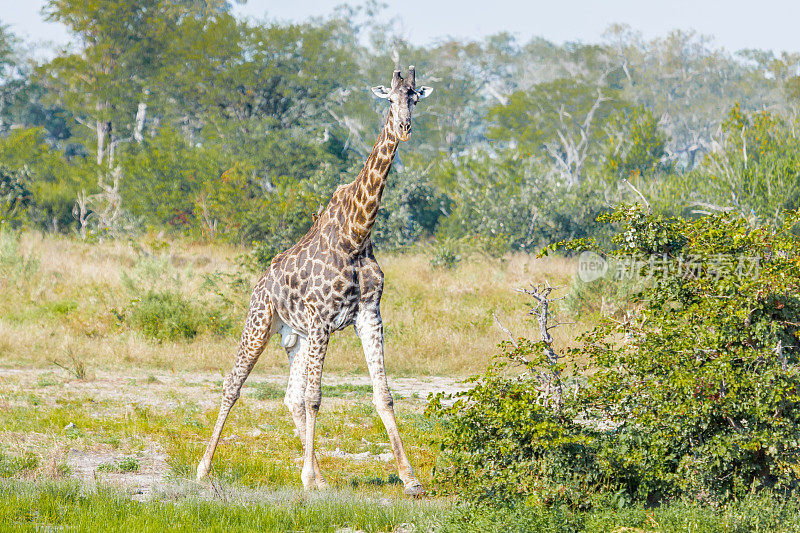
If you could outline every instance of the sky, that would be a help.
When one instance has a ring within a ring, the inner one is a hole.
[[[383,0],[388,6],[386,18],[398,15],[402,18],[401,34],[414,44],[425,45],[447,37],[476,39],[502,31],[508,31],[524,41],[536,35],[558,43],[567,41],[598,42],[606,28],[613,23],[626,23],[648,38],[663,36],[673,29],[692,30],[714,38],[713,43],[731,52],[745,48],[769,49],[778,52],[783,50],[800,52],[800,32],[796,29],[800,16],[800,0],[558,0],[536,1],[512,0]],[[24,38],[43,44],[63,45],[70,39],[62,25],[43,22],[39,12],[45,0],[0,0],[0,22],[10,25],[13,31]],[[303,21],[310,17],[327,15],[343,0],[249,0],[245,5],[235,5],[235,12],[238,16],[283,21]]]

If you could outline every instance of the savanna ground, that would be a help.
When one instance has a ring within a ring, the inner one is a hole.
[[[230,417],[208,482],[199,484],[192,479],[215,419],[223,377],[231,366],[249,291],[258,275],[242,267],[241,250],[155,239],[91,243],[31,234],[0,233],[0,433],[0,523],[20,529],[62,524],[79,529],[115,528],[130,529],[221,529],[332,530],[345,527],[368,530],[397,530],[436,527],[457,501],[439,495],[414,502],[404,498],[384,429],[371,404],[371,390],[359,342],[351,329],[336,335],[328,352],[317,440],[321,463],[332,490],[305,497],[299,479],[300,444],[282,401],[288,367],[276,336],[260,359]],[[518,335],[533,333],[515,288],[538,280],[568,284],[574,265],[566,259],[537,259],[520,255],[498,260],[479,257],[460,261],[451,269],[431,267],[430,253],[419,252],[379,257],[387,278],[383,312],[386,328],[386,360],[400,428],[410,457],[423,484],[430,486],[438,455],[429,440],[436,423],[421,415],[428,393],[465,387],[459,380],[486,367],[503,335],[494,323],[493,312]],[[575,325],[560,329],[563,343],[574,337]]]
[[[369,383],[359,344],[351,330],[335,335],[326,360],[323,407],[318,421],[317,446],[330,489],[305,495],[299,480],[300,445],[282,401],[287,369],[285,355],[275,339],[263,354],[230,417],[207,482],[194,482],[194,473],[215,419],[223,377],[231,366],[250,288],[258,275],[244,267],[242,250],[154,238],[89,244],[70,239],[0,232],[0,528],[4,531],[55,530],[82,531],[560,531],[799,531],[800,508],[792,502],[746,501],[721,509],[690,502],[656,509],[607,506],[588,513],[566,509],[472,510],[455,496],[437,493],[433,470],[442,460],[431,439],[439,422],[422,416],[427,393],[464,388],[463,377],[484,370],[504,336],[494,322],[493,313],[515,334],[533,337],[536,331],[515,288],[542,281],[567,285],[568,298],[558,304],[562,321],[580,315],[580,321],[555,329],[556,342],[567,346],[602,313],[612,313],[619,295],[590,293],[572,282],[574,260],[516,255],[494,260],[476,254],[447,269],[431,267],[432,249],[378,257],[387,276],[383,312],[386,328],[386,361],[401,433],[420,480],[433,491],[416,501],[404,498],[382,424],[372,408]]]

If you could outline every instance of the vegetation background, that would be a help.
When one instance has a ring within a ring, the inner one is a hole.
[[[403,502],[384,453],[382,428],[369,407],[361,346],[350,332],[335,337],[326,366],[331,413],[319,430],[323,465],[336,491],[312,501],[299,494],[294,458],[299,448],[280,401],[285,355],[271,345],[237,408],[210,487],[187,482],[213,418],[223,372],[227,371],[253,282],[273,256],[299,238],[336,187],[356,177],[387,111],[368,88],[389,81],[394,50],[436,92],[415,110],[413,134],[396,158],[373,235],[388,282],[384,302],[388,372],[393,376],[403,433],[425,483],[433,485],[450,466],[432,437],[442,437],[448,416],[457,421],[458,411],[422,416],[426,392],[464,388],[456,380],[484,369],[502,336],[495,317],[516,334],[534,338],[536,331],[512,289],[543,280],[566,287],[566,298],[554,305],[567,324],[553,334],[573,365],[593,365],[585,340],[637,309],[629,285],[586,284],[572,278],[577,263],[570,257],[535,258],[532,253],[564,239],[592,239],[611,254],[623,221],[597,222],[617,205],[646,199],[656,220],[733,221],[730,231],[793,232],[792,211],[800,207],[800,53],[717,49],[708,38],[684,30],[647,40],[632,27],[611,25],[599,43],[524,41],[504,32],[478,40],[444,39],[424,48],[404,40],[376,2],[345,6],[301,24],[238,20],[223,0],[48,0],[42,15],[69,28],[74,44],[45,59],[0,22],[0,479],[1,521],[16,528],[64,525],[78,529],[182,529],[411,529],[470,530],[607,530],[622,526],[658,530],[796,530],[800,509],[789,500],[741,490],[725,505],[689,496],[655,509],[632,488],[586,505],[587,486],[548,484],[553,500],[479,509],[445,493],[423,503]],[[498,481],[525,496],[529,473],[507,468]],[[543,468],[553,456],[535,446],[525,464]],[[794,288],[795,273],[764,286]],[[611,379],[604,386],[619,396],[628,384]],[[483,472],[483,456],[464,471]],[[646,486],[671,487],[662,475]],[[793,373],[797,355],[785,344]],[[450,448],[469,446],[457,435]]]

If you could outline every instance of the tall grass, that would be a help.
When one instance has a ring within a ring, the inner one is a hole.
[[[34,234],[13,235],[7,232],[0,236],[0,268],[15,272],[24,286],[6,276],[0,276],[0,366],[49,366],[53,354],[80,353],[86,367],[98,369],[126,366],[227,372],[232,363],[252,287],[258,276],[242,271],[236,259],[244,250],[223,246],[191,244],[178,241],[150,243],[146,238],[135,242],[114,241],[92,244],[57,237]],[[494,311],[516,335],[532,335],[536,329],[522,310],[520,296],[512,289],[547,279],[554,285],[569,283],[575,265],[571,260],[556,258],[535,259],[525,255],[511,255],[498,260],[480,256],[463,257],[450,268],[432,267],[429,252],[378,255],[386,277],[382,308],[386,337],[386,362],[389,375],[466,375],[482,370],[505,336],[492,321]],[[367,372],[361,345],[351,328],[334,336],[326,360],[326,372]],[[261,358],[255,372],[287,372],[285,353],[274,340]],[[593,324],[580,323],[554,330],[559,345],[568,345],[578,332]]]
[[[273,502],[233,502],[211,501],[191,498],[178,502],[164,501],[134,502],[119,492],[104,487],[90,493],[76,483],[52,483],[32,484],[5,482],[0,485],[0,521],[4,531],[53,530],[87,531],[149,532],[248,531],[267,531],[271,532],[298,531],[328,532],[348,527],[365,531],[389,531],[404,523],[413,523],[424,529],[445,512],[433,505],[402,500],[383,504],[374,499],[346,492],[325,494],[312,497],[292,496]]]

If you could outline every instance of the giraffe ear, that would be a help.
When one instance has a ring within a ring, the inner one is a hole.
[[[380,86],[371,87],[371,91],[379,98],[388,99],[391,91],[381,84]]]
[[[417,90],[420,99],[426,98],[427,97],[432,93],[433,89],[433,88],[426,86],[420,86]]]

